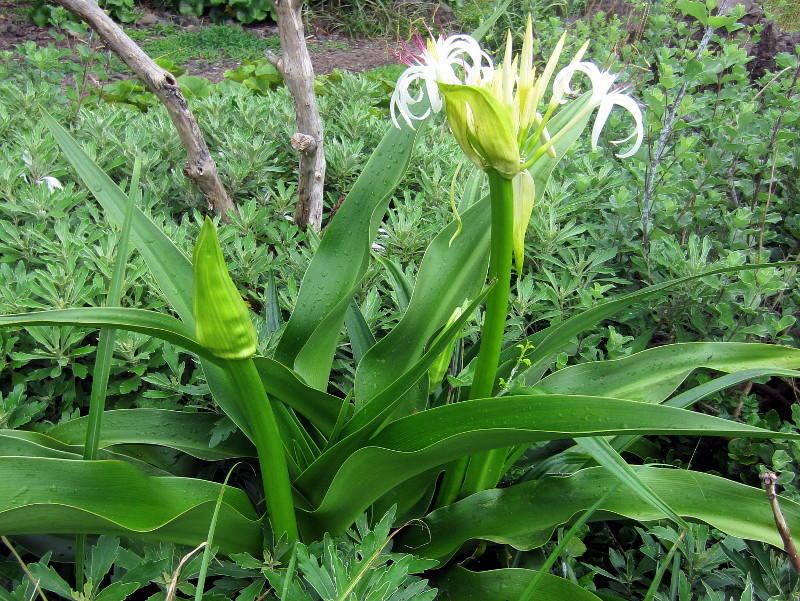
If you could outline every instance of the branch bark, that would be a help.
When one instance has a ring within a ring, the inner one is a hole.
[[[298,196],[295,211],[295,223],[304,229],[309,225],[318,232],[321,227],[324,181],[326,164],[323,145],[323,130],[314,92],[314,72],[306,44],[301,11],[304,0],[270,0],[276,15],[282,54],[281,58],[268,51],[267,58],[282,75],[292,97],[298,131],[292,138],[292,145],[300,154],[299,167]]]
[[[137,76],[144,84],[165,106],[187,153],[187,163],[182,173],[201,189],[207,200],[210,209],[227,222],[229,210],[239,213],[220,180],[216,164],[212,158],[198,125],[174,76],[154,63],[150,57],[118,27],[116,23],[100,8],[95,0],[53,0],[58,4],[75,14],[89,25],[103,41]]]

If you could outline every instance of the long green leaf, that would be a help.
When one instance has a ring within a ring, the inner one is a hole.
[[[435,575],[432,583],[439,591],[437,597],[445,601],[510,601],[520,599],[527,586],[538,572],[517,568],[510,568],[480,572],[472,572],[460,567],[455,566]],[[528,598],[532,601],[600,601],[597,596],[572,582],[547,574],[543,578],[534,593]]]
[[[418,555],[444,560],[469,539],[482,539],[510,545],[518,549],[532,549],[548,541],[557,526],[568,522],[578,513],[584,511],[609,490],[618,484],[618,480],[601,467],[583,469],[570,477],[554,477],[520,484],[504,489],[487,490],[429,514],[424,520],[425,528],[408,529],[401,537],[401,544]],[[651,489],[680,515],[705,522],[728,534],[747,539],[758,540],[778,547],[782,545],[769,504],[764,501],[764,491],[709,474],[684,470],[640,467],[636,473]],[[615,515],[644,522],[662,519],[667,517],[636,496],[622,489],[612,494],[593,518],[599,520]],[[781,506],[791,530],[800,530],[800,504],[781,497]]]
[[[677,285],[713,275],[733,273],[740,271],[792,266],[796,261],[756,264],[715,269],[699,274],[660,283],[610,301],[586,311],[567,320],[553,328],[528,357],[532,365],[523,373],[526,384],[532,386],[536,384],[552,359],[553,353],[568,343],[572,338],[593,327],[599,322],[617,313],[626,307],[655,297]]]
[[[109,327],[143,333],[167,341],[199,355],[216,360],[213,355],[196,341],[182,322],[171,316],[144,309],[113,307],[87,307],[71,309],[59,309],[23,314],[0,315],[0,327],[39,325],[73,325],[98,328]]]
[[[329,226],[304,276],[294,311],[285,329],[275,353],[275,359],[287,366],[292,367],[313,387],[324,390],[327,386],[330,368],[347,307],[352,293],[361,280],[369,263],[371,242],[376,234],[393,192],[407,169],[413,147],[424,128],[426,122],[421,122],[414,131],[406,126],[402,129],[390,128],[378,146]],[[317,355],[314,361],[298,365],[294,362],[305,346]]]
[[[270,398],[279,400],[299,413],[317,427],[325,436],[329,436],[332,432],[343,403],[342,399],[311,387],[301,381],[295,373],[277,361],[256,355],[253,359],[266,391]]]
[[[639,352],[622,359],[583,363],[554,372],[533,386],[533,390],[554,394],[588,394],[636,400],[652,403],[661,403],[680,386],[691,372],[699,368],[730,372],[759,368],[786,369],[800,368],[800,350],[776,345],[754,343],[722,342],[698,342],[666,345]]]
[[[383,267],[397,298],[398,306],[401,314],[405,312],[408,306],[413,293],[414,284],[406,277],[398,263],[377,253],[372,253],[372,255]]]
[[[0,530],[6,534],[69,533],[96,533],[164,540],[195,546],[205,540],[221,485],[212,482],[182,478],[156,478],[146,476],[130,465],[119,461],[90,461],[26,457],[0,457]],[[224,553],[247,551],[251,553],[261,553],[262,537],[258,519],[244,492],[228,486],[225,491],[218,521],[219,529],[215,542]]]
[[[136,207],[133,217],[131,241],[146,262],[158,286],[173,309],[178,313],[188,332],[192,335],[194,328],[194,318],[192,306],[193,284],[194,278],[191,262],[148,216]],[[43,119],[79,176],[101,205],[106,215],[119,225],[122,224],[128,197],[120,189],[86,153],[76,141],[49,115],[43,111]],[[215,399],[220,406],[246,435],[250,435],[250,430],[244,415],[236,389],[228,375],[208,358],[201,355],[201,363],[207,381]]]
[[[0,456],[40,457],[58,459],[82,459],[83,444],[75,445],[69,445],[44,434],[33,432],[17,430],[0,430]],[[154,465],[114,450],[99,449],[98,459],[123,461],[130,464],[143,473],[152,476],[168,476],[173,475]]]
[[[100,332],[91,388],[89,413],[83,455],[83,460],[93,460],[98,458],[98,446],[103,414],[105,410],[106,397],[114,344],[116,337],[116,328],[105,328]],[[105,306],[119,307],[125,268],[128,261],[128,252],[133,213],[139,191],[139,180],[141,169],[141,159],[137,154],[134,164],[129,193],[129,199],[126,209],[118,248]],[[75,548],[76,561],[75,566],[75,576],[79,591],[83,585],[86,534],[77,534]]]
[[[466,299],[473,299],[479,292],[487,273],[490,231],[486,225],[490,218],[491,206],[488,197],[469,208],[462,216],[463,230],[450,245],[451,239],[458,225],[453,221],[441,231],[429,245],[419,269],[410,303],[400,322],[367,353],[359,365],[356,373],[355,396],[357,407],[363,407],[417,361],[422,355],[429,340],[437,330],[443,326],[456,308],[462,305]]]
[[[255,449],[246,437],[240,433],[234,433],[214,447],[209,447],[214,426],[221,418],[220,414],[206,413],[191,413],[149,408],[137,409],[113,410],[105,412],[99,442],[101,448],[119,444],[145,444],[162,446],[179,450],[197,458],[214,461],[224,459],[255,456]],[[48,436],[69,445],[80,445],[85,435],[88,420],[84,417],[68,421],[54,427],[47,432]]]
[[[429,367],[447,345],[450,338],[463,326],[470,315],[482,301],[489,289],[487,288],[451,326],[445,330],[446,335],[433,343],[426,353],[412,368],[402,375],[371,402],[349,420],[342,431],[342,438],[327,450],[295,481],[294,485],[313,501],[319,501],[339,466],[353,453],[365,445],[370,437],[383,423],[402,400],[405,393],[427,374]]]
[[[318,503],[316,511],[303,516],[304,528],[309,532],[339,531],[345,528],[371,503],[391,489],[417,474],[468,454],[516,444],[589,436],[607,436],[616,434],[709,435],[767,438],[771,437],[800,439],[800,435],[774,432],[680,409],[609,398],[543,395],[465,401],[421,412],[390,423],[369,441],[369,445],[352,452],[333,477],[319,470],[307,470],[296,483],[303,482],[301,489],[310,500]],[[324,487],[324,498],[319,500]]]
[[[364,356],[376,342],[374,337],[360,309],[354,299],[351,299],[349,306],[346,313],[345,322],[350,342],[354,360],[357,366]]]
[[[688,529],[688,526],[672,508],[667,504],[640,479],[633,467],[626,462],[609,443],[605,438],[599,437],[576,438],[577,446],[591,455],[599,465],[603,466],[634,494],[676,523],[681,529]]]
[[[191,331],[193,327],[194,319],[191,302],[193,286],[193,275],[190,261],[150,218],[137,208],[134,212],[131,234],[131,240],[145,260],[165,298]],[[121,227],[123,223],[128,197],[102,170],[86,153],[61,125],[42,109],[43,120],[83,182],[103,208],[106,214]]]

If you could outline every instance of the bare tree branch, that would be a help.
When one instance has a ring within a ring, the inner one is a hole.
[[[164,104],[177,131],[187,154],[187,164],[182,173],[201,189],[214,213],[227,220],[228,210],[238,212],[220,180],[216,164],[212,158],[198,125],[174,76],[154,63],[150,57],[118,27],[116,23],[101,10],[95,0],[54,0],[59,4],[85,21],[103,41],[137,76],[152,93]]]
[[[282,53],[280,58],[269,52],[266,57],[281,74],[292,96],[298,132],[292,138],[292,145],[300,153],[298,187],[298,197],[295,210],[295,223],[304,228],[309,224],[315,232],[321,229],[324,181],[326,165],[323,144],[323,130],[314,92],[314,73],[306,43],[301,11],[304,0],[270,0],[276,14]]]

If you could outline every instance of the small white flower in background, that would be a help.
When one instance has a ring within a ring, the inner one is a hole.
[[[36,181],[37,184],[46,184],[50,193],[52,193],[56,189],[63,189],[63,187],[57,178],[49,176],[45,176],[41,179]]]
[[[63,186],[57,178],[50,176],[43,176],[39,178],[33,178],[33,184],[46,185],[49,193],[53,193],[57,189],[63,189]],[[33,171],[34,166],[33,164],[33,160],[28,150],[27,149],[22,152],[22,159],[29,171]],[[24,173],[22,177],[25,182],[30,181]]]
[[[577,72],[582,72],[590,78],[592,85],[591,99],[586,110],[590,111],[599,106],[592,132],[591,140],[592,148],[596,150],[599,136],[608,118],[613,107],[617,105],[627,110],[634,119],[636,128],[631,135],[623,139],[610,142],[614,144],[621,144],[636,136],[636,141],[626,153],[616,155],[621,158],[627,158],[636,153],[642,144],[644,135],[643,119],[641,108],[631,96],[625,93],[626,84],[624,84],[611,91],[620,73],[613,74],[608,71],[601,71],[593,62],[581,62],[571,65],[559,72],[554,81],[554,97],[562,104],[567,101],[563,97],[574,93],[570,85],[571,78]]]
[[[453,35],[446,38],[442,36],[435,40],[432,34],[425,43],[418,32],[414,31],[412,41],[417,51],[412,51],[404,43],[402,52],[395,56],[401,62],[409,67],[399,78],[392,96],[390,106],[391,114],[394,125],[399,128],[397,117],[398,112],[406,123],[413,128],[412,120],[424,120],[432,110],[435,114],[439,112],[443,105],[437,82],[458,85],[479,85],[483,82],[491,82],[494,68],[490,57],[471,36],[464,34]],[[412,113],[411,106],[422,101],[426,91],[431,105],[421,116]],[[409,89],[419,86],[418,94],[414,95]]]

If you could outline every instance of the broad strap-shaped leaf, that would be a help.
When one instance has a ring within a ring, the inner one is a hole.
[[[214,356],[196,341],[184,323],[170,315],[142,309],[114,307],[87,307],[71,309],[58,309],[24,314],[0,315],[0,327],[20,327],[32,325],[73,325],[97,328],[107,327],[143,333],[169,342],[201,356],[214,360]]]
[[[529,549],[541,546],[549,540],[556,527],[569,521],[577,514],[584,511],[609,490],[618,484],[618,480],[601,467],[583,469],[570,477],[554,477],[518,484],[508,488],[483,491],[425,516],[425,528],[409,528],[401,535],[400,542],[405,549],[414,549],[414,553],[444,561],[469,539],[483,539],[510,545],[518,549]],[[782,546],[770,507],[762,490],[706,473],[664,468],[638,467],[637,474],[652,490],[681,516],[702,521],[728,534],[742,538],[761,541],[777,547]],[[610,496],[591,520],[607,520],[612,514],[646,523],[667,517],[621,487]],[[792,531],[800,529],[800,504],[781,497],[781,508]]]
[[[131,233],[131,241],[145,260],[162,293],[187,327],[192,331],[194,321],[192,307],[193,274],[190,261],[150,218],[137,208],[134,212]],[[103,208],[104,212],[121,228],[123,223],[128,197],[102,170],[60,124],[46,112],[42,111],[43,120],[83,182]]]
[[[510,568],[477,572],[472,572],[456,565],[436,573],[430,584],[438,589],[437,599],[444,601],[510,601],[520,599],[536,571],[517,568]],[[530,601],[601,601],[595,594],[569,581],[547,573],[539,584]]]
[[[99,533],[167,541],[195,546],[205,540],[221,487],[219,483],[182,478],[159,478],[146,476],[129,464],[119,461],[90,461],[29,457],[0,457],[0,531],[7,535],[49,533]],[[218,519],[218,528],[214,543],[224,553],[240,552],[261,553],[262,536],[258,518],[243,491],[229,486],[225,489]]]
[[[304,276],[294,311],[283,333],[275,354],[275,359],[287,366],[293,367],[312,387],[325,390],[336,345],[350,297],[366,271],[372,242],[394,191],[407,168],[413,147],[425,126],[424,120],[414,130],[406,127],[402,129],[390,128],[378,146],[329,226]],[[316,364],[327,367],[312,374],[306,372],[307,365],[299,366],[294,363],[304,346],[316,352]]]
[[[178,313],[188,332],[193,333],[194,323],[192,300],[194,276],[190,260],[183,254],[166,234],[146,215],[137,207],[134,211],[131,232],[131,241],[146,262],[158,286],[173,309]],[[75,170],[102,207],[106,216],[121,226],[123,222],[128,197],[102,170],[86,153],[76,141],[47,113],[43,111],[43,119]],[[236,389],[228,375],[219,367],[201,355],[201,364],[215,400],[244,433],[250,435],[249,427],[244,417]]]
[[[656,284],[633,293],[627,294],[592,308],[563,322],[552,328],[548,328],[549,333],[528,357],[532,365],[523,373],[525,383],[530,386],[535,385],[548,367],[555,353],[573,338],[593,327],[601,321],[612,316],[626,307],[658,296],[675,286],[709,276],[734,273],[740,271],[792,266],[798,263],[796,261],[755,264],[715,269],[699,274]]]
[[[354,299],[351,299],[349,306],[346,313],[345,322],[349,338],[354,361],[358,365],[364,356],[376,342],[374,337],[360,309]]]
[[[239,432],[235,432],[212,448],[209,445],[215,425],[224,417],[219,414],[209,413],[191,413],[150,408],[136,409],[110,410],[104,412],[99,444],[101,448],[122,444],[141,444],[156,445],[176,449],[198,458],[212,461],[226,459],[244,457],[255,457],[255,449],[248,439]],[[82,417],[57,425],[48,431],[47,435],[66,444],[82,446],[87,426],[87,417]]]
[[[331,434],[344,401],[340,398],[310,387],[301,380],[297,374],[280,363],[270,358],[256,356],[252,358],[261,378],[265,389],[270,398],[279,400],[307,419],[318,428],[327,437]]]
[[[370,504],[392,488],[419,473],[464,456],[491,449],[548,440],[621,434],[700,435],[800,439],[800,435],[774,432],[685,410],[618,399],[559,395],[541,395],[465,401],[421,412],[389,423],[365,445],[354,451],[340,466],[333,477],[318,470],[305,472],[297,482],[302,482],[301,492],[318,507],[313,513],[302,516],[304,530],[318,534],[327,531],[336,532],[344,529]],[[311,473],[317,479],[307,479]]]
[[[587,394],[628,399],[652,403],[660,403],[670,396],[695,369],[702,368],[731,373],[742,370],[759,368],[792,369],[800,368],[800,350],[771,344],[727,342],[698,342],[666,345],[646,350],[621,359],[583,363],[565,368],[552,373],[533,386],[532,390],[555,394]]]
[[[447,225],[429,245],[419,269],[410,303],[400,322],[365,355],[356,372],[355,397],[357,409],[363,407],[397,378],[397,374],[405,372],[421,357],[429,340],[447,321],[455,309],[478,294],[486,278],[489,250],[491,205],[487,196],[462,214],[463,230],[450,245],[450,241],[458,226],[454,221]]]
[[[401,376],[348,421],[342,430],[341,439],[331,446],[294,482],[294,486],[313,502],[317,502],[321,500],[325,490],[338,469],[347,458],[367,443],[370,437],[375,433],[403,399],[404,394],[421,379],[427,376],[428,369],[447,345],[451,337],[463,327],[470,315],[482,301],[490,288],[487,288],[453,324],[444,330],[446,334],[434,343],[412,368]]]
[[[42,433],[18,430],[0,430],[0,457],[13,456],[79,460],[83,458],[84,445],[82,440],[79,445],[70,445]],[[122,452],[117,448],[112,451],[107,449],[100,449],[98,453],[98,459],[123,461],[133,466],[144,474],[151,476],[173,476],[168,471]]]

